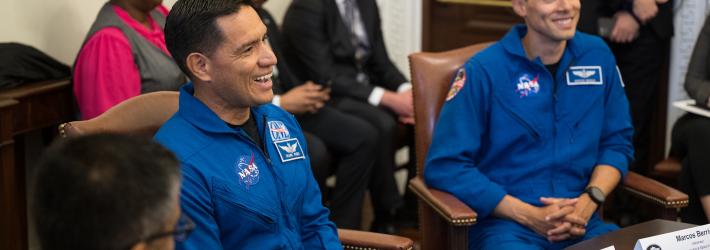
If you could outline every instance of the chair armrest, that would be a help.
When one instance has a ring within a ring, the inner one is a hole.
[[[424,183],[424,181],[418,176],[409,181],[409,187],[416,195],[430,206],[442,217],[451,224],[455,226],[469,226],[475,224],[477,220],[477,214],[472,209],[452,195],[435,189],[428,188]]]
[[[344,229],[338,229],[339,238],[345,250],[346,249],[372,249],[395,250],[408,250],[413,249],[413,241],[408,238],[399,236],[376,233]]]
[[[633,194],[667,208],[682,208],[688,206],[688,196],[684,193],[679,191],[664,184],[633,172],[629,172],[623,181],[623,188]]]
[[[80,131],[75,127],[72,124],[72,122],[65,122],[67,123],[63,123],[58,126],[58,133],[60,137],[61,138],[65,138],[78,135],[83,134],[82,131]]]
[[[673,157],[669,157],[656,164],[653,169],[654,174],[663,176],[676,177],[680,174],[682,167],[680,161]]]

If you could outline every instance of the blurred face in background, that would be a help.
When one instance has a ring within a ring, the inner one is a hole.
[[[147,13],[151,11],[162,3],[162,0],[112,0],[111,2],[116,4],[121,7],[125,9],[129,6],[134,9],[138,10],[142,12]]]

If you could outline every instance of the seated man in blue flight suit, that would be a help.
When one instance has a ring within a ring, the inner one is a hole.
[[[595,212],[604,199],[625,174],[633,152],[631,144],[632,129],[627,101],[613,55],[601,39],[575,31],[580,9],[580,0],[512,0],[513,10],[525,20],[525,25],[516,26],[498,42],[474,56],[460,69],[453,81],[434,132],[424,174],[427,184],[455,195],[478,213],[479,223],[470,228],[469,237],[470,249],[559,249],[615,229],[615,225],[604,223]],[[462,145],[459,138],[468,138]]]
[[[292,115],[269,103],[273,97],[271,75],[276,58],[267,43],[267,31],[256,11],[244,0],[179,0],[173,7],[167,19],[165,31],[167,47],[179,66],[194,81],[180,89],[179,110],[156,134],[156,140],[175,152],[181,162],[183,181],[181,200],[183,212],[195,220],[196,228],[190,238],[176,245],[178,249],[341,249],[334,224],[328,220],[329,211],[321,205],[321,195],[310,168],[305,140],[298,124]]]

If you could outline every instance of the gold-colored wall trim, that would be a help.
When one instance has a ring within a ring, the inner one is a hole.
[[[437,2],[446,3],[468,4],[471,5],[489,6],[504,7],[512,7],[512,4],[510,0],[437,0]]]

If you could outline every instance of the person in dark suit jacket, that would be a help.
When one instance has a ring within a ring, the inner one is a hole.
[[[625,91],[631,107],[632,119],[635,130],[633,141],[635,152],[635,161],[631,164],[630,169],[643,174],[647,173],[651,165],[648,159],[648,154],[650,141],[651,113],[659,99],[658,88],[663,66],[667,60],[670,49],[670,40],[673,34],[673,18],[672,1],[666,0],[585,0],[581,13],[578,29],[583,32],[599,35],[605,37],[616,58],[625,86]]]
[[[374,163],[374,150],[377,133],[371,125],[360,119],[326,105],[331,90],[311,81],[301,81],[296,77],[283,56],[281,35],[278,26],[269,12],[261,7],[267,0],[254,0],[253,2],[261,19],[267,27],[267,33],[271,47],[278,60],[273,80],[275,97],[272,103],[283,108],[296,116],[303,128],[308,142],[312,161],[311,166],[321,191],[326,190],[325,181],[328,176],[335,172],[337,182],[328,206],[331,210],[331,219],[339,228],[360,229],[361,225],[361,212],[365,191],[368,185],[370,172]],[[339,139],[341,134],[347,134],[351,136],[346,140]],[[336,165],[331,164],[330,154],[336,157]]]
[[[393,213],[401,205],[401,198],[397,192],[393,174],[382,174],[386,171],[392,172],[395,167],[394,156],[397,141],[398,121],[413,124],[413,109],[411,91],[411,85],[404,76],[389,59],[383,40],[379,12],[375,0],[295,0],[289,7],[283,21],[284,52],[289,63],[298,77],[302,79],[311,79],[319,83],[332,82],[332,99],[330,103],[334,108],[359,117],[376,128],[378,136],[376,163],[371,178],[370,189],[379,191],[373,191],[373,205],[375,209],[375,221],[373,225],[375,231],[389,231],[382,228],[382,224],[388,224]],[[340,135],[340,139],[347,140],[348,135]]]

